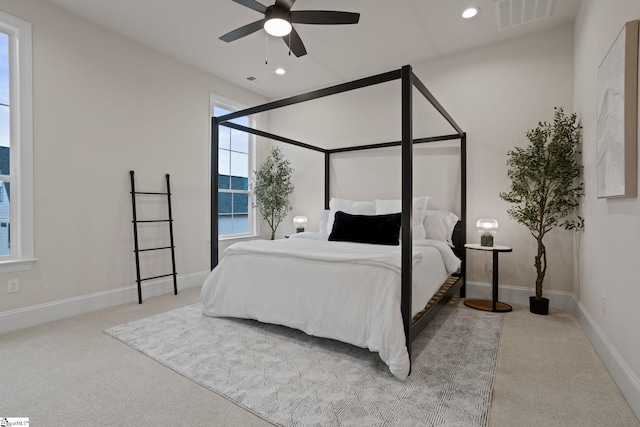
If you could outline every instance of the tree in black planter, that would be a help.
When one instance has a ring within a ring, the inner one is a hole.
[[[530,297],[530,311],[537,314],[548,314],[549,300],[542,297],[542,287],[547,267],[546,247],[543,242],[546,233],[559,226],[576,231],[584,228],[584,220],[578,215],[576,220],[567,218],[579,205],[580,199],[584,194],[584,185],[581,178],[583,168],[580,164],[580,127],[575,113],[567,117],[562,108],[555,108],[553,123],[540,122],[536,128],[526,132],[530,144],[524,148],[516,148],[508,152],[508,177],[512,180],[510,191],[499,193],[502,199],[512,204],[511,208],[507,210],[509,216],[527,227],[537,243],[537,251],[534,264],[537,272],[535,297]]]
[[[274,147],[269,155],[254,174],[252,181],[252,189],[255,195],[255,202],[254,207],[258,207],[264,220],[268,223],[272,231],[271,236],[272,241],[275,237],[275,232],[281,222],[286,218],[287,214],[292,208],[289,201],[289,196],[293,191],[294,187],[291,182],[291,178],[293,171],[288,160],[285,157],[280,148]]]

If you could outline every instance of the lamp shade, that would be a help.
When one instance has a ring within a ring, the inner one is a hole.
[[[293,223],[296,229],[296,232],[303,232],[307,224],[307,217],[305,216],[295,216],[293,220]]]
[[[489,235],[493,236],[497,234],[498,228],[498,222],[494,219],[479,219],[476,224],[479,235]]]

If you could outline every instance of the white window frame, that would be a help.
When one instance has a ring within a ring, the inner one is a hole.
[[[248,208],[249,212],[249,232],[240,234],[233,234],[218,236],[218,241],[249,238],[253,238],[259,236],[259,223],[257,220],[257,211],[253,206],[253,192],[249,189],[249,204]],[[219,96],[212,93],[210,96],[210,114],[213,118],[214,105],[230,111],[237,111],[248,108],[237,102],[224,97]],[[249,138],[248,152],[249,162],[248,166],[249,186],[251,184],[253,173],[256,167],[256,137],[252,134],[248,134]],[[253,128],[257,128],[257,118],[249,116],[249,127]],[[215,172],[210,166],[211,173]]]
[[[9,181],[11,189],[11,255],[0,257],[0,273],[29,270],[35,260],[33,251],[33,135],[32,100],[32,27],[30,23],[0,11],[0,30],[9,36],[10,80],[10,147],[11,165],[10,176],[0,176],[0,180]]]

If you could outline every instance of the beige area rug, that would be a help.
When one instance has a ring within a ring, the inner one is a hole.
[[[396,379],[376,353],[336,341],[309,336],[299,331],[249,320],[212,318],[202,315],[199,303],[111,328],[105,332],[188,378],[223,396],[272,423],[283,426],[440,426],[457,427],[486,426],[498,349],[503,322],[502,315],[472,310],[450,303],[427,327],[413,344],[412,374],[403,382]]]

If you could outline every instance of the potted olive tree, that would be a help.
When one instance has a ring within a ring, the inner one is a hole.
[[[271,236],[272,241],[275,237],[275,233],[280,223],[286,218],[287,214],[292,208],[289,201],[289,196],[293,191],[294,187],[291,181],[293,170],[290,165],[290,162],[285,157],[280,148],[274,147],[269,155],[254,174],[252,181],[252,190],[255,195],[255,202],[253,206],[258,208],[261,214],[263,220],[267,222],[272,231]]]
[[[508,176],[511,180],[511,191],[499,193],[502,199],[513,205],[506,212],[519,223],[526,226],[537,243],[537,251],[534,262],[537,274],[535,286],[537,295],[530,297],[530,312],[537,314],[548,314],[549,299],[542,297],[542,288],[547,268],[547,255],[543,239],[548,232],[557,227],[577,231],[584,227],[584,218],[571,216],[579,205],[580,199],[584,194],[584,185],[582,181],[582,167],[580,163],[580,127],[575,113],[567,117],[562,108],[555,108],[553,123],[539,122],[537,127],[527,132],[528,146],[522,148],[518,147],[508,152]]]

